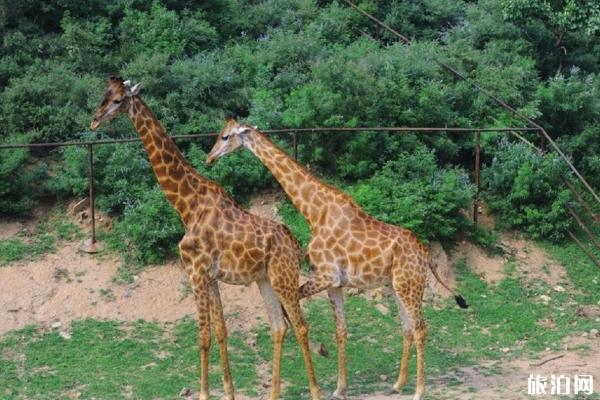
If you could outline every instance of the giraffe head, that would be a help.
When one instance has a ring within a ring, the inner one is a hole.
[[[138,95],[141,87],[139,83],[132,87],[129,81],[124,81],[120,78],[112,76],[108,80],[108,87],[101,103],[95,113],[90,127],[93,131],[103,123],[109,121],[120,113],[124,113],[128,112],[130,100],[134,96]]]
[[[210,165],[219,158],[238,149],[246,144],[249,136],[256,128],[248,125],[238,123],[233,117],[229,117],[225,126],[219,134],[213,147],[206,159],[206,163]]]

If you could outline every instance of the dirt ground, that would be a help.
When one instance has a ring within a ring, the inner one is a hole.
[[[56,252],[34,261],[17,262],[0,268],[0,334],[32,324],[68,332],[71,321],[86,318],[132,321],[140,319],[162,323],[174,322],[186,316],[195,317],[195,307],[187,276],[178,261],[144,268],[130,285],[115,284],[113,280],[121,261],[117,255],[103,253],[90,255],[78,251],[79,242],[58,244]],[[428,390],[438,398],[457,399],[523,399],[529,374],[550,375],[558,371],[569,376],[584,372],[600,376],[600,338],[574,337],[564,342],[564,351],[544,353],[540,360],[510,359],[495,363],[483,361],[478,366],[460,369],[450,375],[428,379]],[[469,242],[459,243],[451,254],[447,255],[439,245],[433,245],[433,251],[441,276],[454,286],[454,264],[463,259],[487,282],[495,284],[504,276],[506,264],[510,257],[514,258],[517,273],[533,283],[541,279],[551,286],[567,288],[569,284],[564,269],[535,244],[514,234],[507,233],[502,236],[501,243],[506,252],[504,256],[490,255]],[[262,306],[262,300],[255,285],[244,287],[221,284],[221,293],[230,331],[250,331],[259,324],[266,324],[268,320]],[[249,206],[252,212],[272,218],[277,216],[276,205],[280,198],[278,193],[268,193],[253,199]],[[8,238],[31,226],[32,222],[0,221],[0,239]],[[376,400],[410,398],[413,397],[381,394],[347,398]],[[445,291],[432,284],[433,292],[446,297]],[[583,354],[572,349],[583,344],[589,349]],[[381,298],[380,290],[367,295],[376,300]],[[587,312],[597,312],[600,318],[600,307]],[[489,369],[503,372],[490,374]],[[485,217],[486,223],[492,223]],[[390,311],[381,309],[382,313]]]

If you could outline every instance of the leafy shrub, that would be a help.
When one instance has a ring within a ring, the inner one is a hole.
[[[278,204],[278,214],[281,216],[284,223],[290,229],[294,236],[298,239],[302,246],[306,247],[310,241],[311,235],[310,226],[301,213],[295,208],[291,202],[286,201]]]
[[[177,246],[184,234],[184,230],[177,214],[159,187],[155,186],[150,190],[143,192],[135,203],[127,205],[124,211],[122,219],[117,222],[108,240],[111,247],[125,254],[127,259],[142,264],[156,263],[177,254]]]
[[[274,185],[274,180],[269,172],[251,152],[244,150],[232,153],[220,159],[211,167],[205,165],[206,154],[198,145],[192,144],[187,153],[187,157],[190,162],[198,171],[202,175],[217,182],[239,202],[243,202],[247,200],[251,194]]]
[[[423,239],[452,239],[466,224],[466,220],[461,211],[472,204],[474,189],[465,171],[457,168],[439,168],[436,164],[434,153],[421,145],[414,153],[401,153],[396,160],[386,163],[384,167],[372,177],[350,188],[350,193],[366,212],[381,220],[410,229]]]
[[[561,181],[561,177],[564,172],[568,171],[566,166],[556,155],[552,154],[542,157],[524,143],[512,143],[504,138],[500,143],[491,164],[482,169],[482,179],[486,188],[484,195],[490,209],[498,214],[500,223],[507,227],[514,227],[523,229],[534,238],[545,238],[555,240],[563,239],[566,230],[570,225],[570,217],[565,207],[571,200],[571,194]]]
[[[15,149],[7,150],[0,150],[0,215],[19,214],[26,214],[30,212],[37,199],[44,194],[44,183],[47,177],[47,166],[44,162],[32,163],[27,149]]]
[[[137,203],[138,199],[154,185],[155,179],[145,152],[140,145],[134,145],[116,144],[112,145],[94,146],[94,166],[95,190],[98,208],[113,214],[120,214],[127,206]],[[73,146],[63,148],[63,162],[51,185],[58,194],[66,197],[87,195],[88,187],[88,179],[87,148]]]

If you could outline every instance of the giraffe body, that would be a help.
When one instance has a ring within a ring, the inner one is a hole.
[[[300,288],[300,295],[303,299],[326,289],[334,310],[338,348],[338,382],[333,397],[343,398],[347,389],[345,348],[347,339],[347,330],[344,313],[342,287],[352,287],[366,289],[384,286],[392,293],[398,305],[404,340],[403,351],[398,379],[393,388],[397,392],[406,383],[410,350],[414,341],[417,352],[417,382],[414,400],[421,399],[425,389],[424,378],[424,346],[427,330],[422,311],[422,299],[429,269],[433,267],[427,248],[408,230],[382,222],[365,213],[348,195],[320,181],[276,146],[263,134],[254,127],[239,124],[230,118],[207,158],[207,162],[211,162],[224,155],[244,146],[256,155],[280,183],[294,205],[302,214],[310,225],[312,237],[307,250],[307,255],[311,265],[313,277]],[[457,297],[460,306],[467,306],[461,298]],[[435,277],[439,280],[437,273],[432,269]]]
[[[318,399],[319,395],[308,344],[308,330],[299,305],[299,296],[300,250],[296,240],[284,226],[273,221],[251,214],[240,208],[230,196],[218,185],[202,176],[187,162],[151,111],[139,97],[139,85],[131,87],[129,83],[116,78],[110,78],[108,89],[91,125],[93,130],[119,113],[128,113],[145,146],[154,172],[162,190],[179,215],[185,227],[185,234],[179,244],[181,258],[192,285],[197,307],[199,334],[199,344],[201,351],[200,400],[208,400],[208,356],[211,340],[211,319],[214,326],[220,353],[223,372],[223,381],[226,398],[234,400],[234,392],[227,352],[227,333],[217,281],[238,285],[246,285],[256,282],[264,299],[270,321],[273,340],[273,377],[270,396],[272,400],[279,399],[282,346],[286,328],[283,312],[284,308],[302,349],[308,374],[312,399]]]

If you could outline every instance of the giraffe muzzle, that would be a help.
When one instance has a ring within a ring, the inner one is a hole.
[[[95,130],[97,129],[100,124],[100,123],[95,117],[90,124],[90,129]]]

